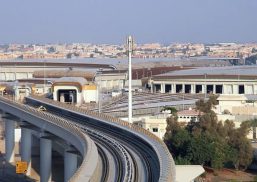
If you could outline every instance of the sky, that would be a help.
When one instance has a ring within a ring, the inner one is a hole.
[[[75,42],[120,44],[124,43],[127,35],[133,35],[137,43],[149,43],[158,42],[163,44],[176,43],[208,43],[231,42],[243,43],[250,42],[257,42],[257,0],[0,0],[0,44],[13,43],[70,43]]]

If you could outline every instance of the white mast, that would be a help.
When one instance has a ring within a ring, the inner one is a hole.
[[[129,88],[128,105],[128,122],[131,123],[132,123],[132,67],[131,60],[133,48],[133,40],[132,36],[128,36],[127,41],[128,51],[128,55],[129,71],[128,73],[129,77]]]

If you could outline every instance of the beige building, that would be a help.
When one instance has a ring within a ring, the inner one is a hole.
[[[139,121],[134,121],[133,123],[151,132],[160,138],[163,139],[164,136],[166,132],[167,123],[166,120],[170,115],[170,114],[165,113],[154,116],[143,116],[136,119]]]
[[[223,114],[242,115],[257,115],[257,95],[249,95],[239,94],[235,95],[225,94],[221,94],[217,99],[219,103],[216,107],[215,111],[219,114]]]
[[[219,96],[217,100],[218,100],[219,104],[213,109],[217,115],[219,121],[223,121],[230,120],[234,121],[235,126],[236,128],[240,127],[241,123],[244,121],[253,119],[257,118],[257,95],[246,95],[242,94],[232,95],[225,95],[223,94]],[[248,134],[248,139],[253,139],[254,135],[252,128],[251,128]]]
[[[178,118],[178,122],[187,124],[188,123],[192,121],[194,122],[198,122],[199,120],[199,115],[202,115],[203,113],[199,111],[197,111],[191,108],[188,109],[190,110],[186,110],[178,111],[177,114]]]

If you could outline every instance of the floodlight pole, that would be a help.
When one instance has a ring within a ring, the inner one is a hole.
[[[45,72],[45,59],[44,61],[44,68],[43,73],[44,71],[43,75],[44,73],[44,83],[43,90],[43,94],[45,94],[45,89],[46,85],[45,80],[46,82],[45,75],[46,77]]]
[[[132,36],[128,36],[127,41],[128,51],[128,55],[129,71],[128,73],[129,77],[129,88],[128,105],[128,122],[131,123],[132,123],[132,66],[131,61],[133,60],[131,60],[133,48],[133,40]]]

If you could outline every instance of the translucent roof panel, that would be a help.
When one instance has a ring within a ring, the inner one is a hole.
[[[223,67],[203,67],[192,69],[186,70],[182,70],[174,71],[159,75],[157,76],[170,76],[189,75],[206,75],[204,74],[211,75],[253,75],[257,76],[257,66],[227,66]]]

